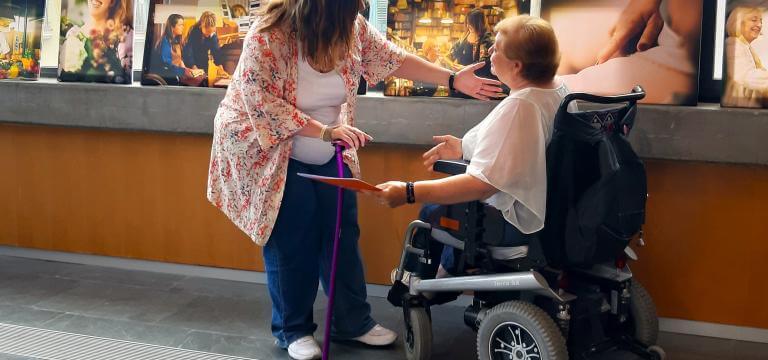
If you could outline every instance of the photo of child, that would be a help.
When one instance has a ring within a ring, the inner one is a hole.
[[[549,21],[555,30],[561,47],[561,61],[558,72],[572,91],[600,94],[614,94],[627,92],[635,85],[642,85],[648,94],[643,103],[662,104],[693,105],[697,103],[698,89],[698,62],[701,33],[702,2],[686,0],[541,0],[541,17]]]
[[[62,0],[59,59],[58,78],[61,81],[99,82],[126,84],[130,84],[132,80],[133,36],[133,13],[132,0]]]
[[[504,18],[530,12],[531,1],[525,0],[456,0],[451,2],[439,0],[389,0],[387,19],[387,38],[408,51],[443,67],[458,71],[466,66],[484,61],[485,66],[475,72],[480,77],[495,78],[490,71],[490,49],[494,41],[493,27]],[[436,87],[431,84],[414,83],[408,80],[391,77],[385,80],[384,94],[392,96],[445,96],[468,97],[458,92],[450,93],[446,87]]]
[[[0,0],[0,79],[17,79],[34,80],[39,78],[40,68],[40,59],[41,39],[44,8],[44,0]]]
[[[762,108],[768,107],[768,71],[764,62],[768,59],[768,40],[762,33],[763,19],[765,18],[768,5],[768,1],[746,0],[728,1],[726,7],[724,58],[725,75],[724,80],[724,88],[721,100],[722,106],[733,107]]]
[[[143,85],[171,85],[184,86],[227,87],[240,57],[244,38],[248,28],[252,22],[252,14],[259,6],[260,1],[236,0],[223,1],[209,0],[182,0],[165,3],[160,0],[153,0],[150,9],[142,79]]]

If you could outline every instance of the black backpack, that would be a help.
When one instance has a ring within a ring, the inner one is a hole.
[[[644,222],[647,192],[646,175],[643,164],[631,147],[626,137],[633,126],[637,109],[636,101],[644,97],[642,90],[637,86],[631,94],[611,97],[603,97],[578,93],[569,94],[562,102],[554,121],[554,133],[547,150],[547,208],[544,228],[540,235],[542,250],[549,264],[555,266],[588,266],[598,263],[615,260],[623,251],[633,236],[639,232]],[[575,100],[585,100],[590,102],[607,103],[627,102],[626,105],[600,110],[568,113],[568,104]]]

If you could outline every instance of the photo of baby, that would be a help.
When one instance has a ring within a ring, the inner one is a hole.
[[[41,39],[44,7],[44,0],[0,0],[0,79],[17,79],[34,80],[39,78],[40,66]]]
[[[98,82],[130,84],[132,80],[133,36],[133,0],[62,0],[58,78],[61,81]]]
[[[252,14],[257,10],[261,2],[252,0],[175,0],[171,1],[153,0],[150,9],[143,64],[142,85],[165,85],[215,87],[227,88],[240,56],[244,38],[253,20]]]
[[[768,60],[768,39],[762,34],[763,19],[765,18],[768,5],[768,0],[734,0],[726,2],[726,10],[724,56],[724,87],[721,102],[722,106],[731,107],[764,108],[768,107],[768,71],[764,62]]]
[[[698,87],[698,62],[701,33],[702,2],[687,0],[541,0],[541,17],[549,21],[554,28],[561,48],[561,63],[558,71],[572,91],[600,94],[614,94],[627,92],[635,85],[642,85],[648,94],[643,103],[662,104],[693,105],[697,103]]]

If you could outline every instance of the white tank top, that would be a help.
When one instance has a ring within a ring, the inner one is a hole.
[[[296,107],[307,114],[312,118],[326,125],[335,125],[340,123],[341,105],[346,102],[346,89],[341,76],[336,69],[326,73],[321,73],[313,69],[302,56],[301,45],[299,44],[298,78]],[[334,149],[332,145],[317,138],[295,135],[293,139],[291,158],[308,164],[319,165],[324,164],[334,157]]]

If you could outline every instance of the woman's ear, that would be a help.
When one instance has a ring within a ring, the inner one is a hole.
[[[511,65],[510,67],[512,71],[515,75],[519,75],[522,72],[523,66],[522,62],[519,60],[511,60]]]

